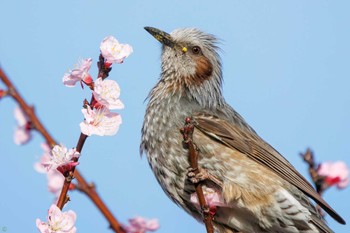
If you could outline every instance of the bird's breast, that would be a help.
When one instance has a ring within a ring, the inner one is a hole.
[[[182,137],[180,131],[180,129],[183,125],[186,116],[191,114],[186,105],[181,105],[181,98],[165,98],[164,97],[159,100],[150,100],[147,108],[142,131],[142,146],[145,151],[149,162],[153,170],[158,170],[163,168],[167,168],[173,170],[173,172],[178,172],[174,167],[176,163],[180,162],[181,155],[184,151],[182,144]]]

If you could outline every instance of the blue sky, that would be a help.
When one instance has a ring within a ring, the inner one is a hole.
[[[140,130],[146,105],[144,101],[150,89],[157,81],[160,71],[160,45],[144,30],[143,26],[153,26],[169,32],[180,27],[196,27],[221,37],[224,80],[224,94],[227,100],[256,130],[262,137],[279,151],[303,174],[307,176],[306,166],[297,155],[310,147],[315,151],[318,161],[343,160],[350,166],[349,122],[350,84],[349,58],[350,50],[350,28],[349,1],[223,1],[217,2],[200,0],[186,1],[22,1],[0,1],[2,12],[0,16],[0,64],[29,103],[34,104],[38,115],[55,139],[69,147],[74,147],[79,137],[79,123],[84,119],[80,111],[83,99],[89,96],[89,90],[83,91],[78,87],[72,89],[64,87],[61,82],[63,74],[81,58],[91,57],[97,62],[100,41],[107,35],[114,35],[120,42],[132,44],[135,52],[121,65],[114,65],[110,78],[118,81],[122,91],[121,98],[126,108],[121,111],[123,124],[115,137],[90,137],[84,147],[79,168],[87,180],[95,182],[99,193],[119,220],[125,222],[129,218],[139,215],[159,219],[161,226],[159,232],[204,232],[204,227],[185,213],[168,199],[157,183],[145,158],[139,157]],[[36,232],[35,221],[37,217],[44,219],[53,197],[47,190],[45,176],[34,172],[33,163],[40,159],[42,138],[36,132],[30,144],[19,147],[14,145],[12,137],[15,126],[13,115],[14,101],[4,98],[0,103],[0,188],[0,230],[7,226],[7,232]],[[78,232],[110,232],[107,222],[85,196],[74,191],[71,195],[72,200],[64,209],[73,209],[78,215],[77,224]],[[342,191],[331,189],[325,193],[325,199],[350,223],[350,188]],[[350,232],[350,225],[342,226],[328,218],[331,227],[337,232]],[[94,66],[91,72],[95,76],[97,70]]]

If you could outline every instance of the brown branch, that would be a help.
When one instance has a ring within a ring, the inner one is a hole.
[[[0,78],[7,87],[8,89],[8,95],[12,97],[20,106],[22,110],[26,113],[34,129],[36,129],[45,139],[47,143],[51,147],[57,144],[53,138],[48,132],[36,115],[33,107],[30,107],[25,101],[16,89],[12,83],[0,67]],[[94,188],[85,192],[88,196],[93,202],[109,222],[111,229],[118,233],[125,233],[125,231],[102,200]],[[74,174],[80,186],[86,186],[87,182],[85,180],[81,175],[77,169],[75,169]],[[82,149],[84,143],[87,136],[83,136],[81,135],[77,145],[77,149]],[[67,185],[62,188],[67,190],[60,191],[62,196],[64,194],[63,202],[65,203],[70,199],[66,196],[69,186]],[[73,178],[72,172],[69,177]],[[67,177],[64,182],[67,183]],[[62,208],[64,204],[60,207]]]
[[[74,178],[74,174],[75,168],[74,166],[71,171],[64,174],[65,178],[64,184],[58,199],[57,204],[58,208],[62,209],[69,199],[67,196],[68,191],[71,183]],[[99,59],[97,63],[98,69],[98,78],[100,78],[104,79],[108,77],[111,70],[111,68],[106,67],[105,64],[102,54],[100,54]],[[76,149],[77,152],[81,153],[82,150],[85,142],[88,136],[82,133],[81,133],[78,140],[77,144]],[[94,97],[92,95],[90,102],[90,104],[85,98],[84,102],[84,105],[92,105],[94,101]],[[93,89],[94,85],[93,83],[89,85],[90,89],[94,90]],[[79,158],[75,158],[73,161],[78,162]]]
[[[308,165],[308,170],[311,178],[315,186],[316,190],[321,197],[323,193],[329,186],[325,181],[325,177],[324,176],[320,176],[317,171],[318,165],[319,164],[316,164],[314,157],[314,153],[308,148],[305,153],[300,153],[300,155],[303,159]],[[321,207],[318,205],[317,204],[317,209],[322,216],[325,216],[325,214]]]
[[[63,186],[57,202],[57,207],[61,209],[62,209],[69,199],[69,197],[67,197],[67,194],[71,183],[74,178],[74,175],[76,175],[75,171],[75,167],[73,167],[71,171],[64,174],[65,178]],[[76,151],[80,153],[81,153],[82,149],[87,138],[87,136],[81,133],[76,147]],[[78,158],[75,158],[75,162],[78,162]]]
[[[109,76],[109,72],[110,72],[112,68],[110,67],[106,67],[104,58],[101,53],[99,57],[99,62],[97,64],[99,72],[98,73],[98,78],[102,78],[103,80]]]
[[[184,142],[187,146],[189,150],[189,159],[190,165],[193,170],[193,171],[196,175],[199,171],[198,166],[198,151],[196,146],[193,142],[192,135],[193,137],[194,126],[191,121],[191,118],[187,117],[185,120],[185,124],[183,128],[181,130],[184,140]],[[206,201],[203,192],[201,182],[199,182],[194,184],[200,206],[202,211],[203,217],[203,223],[204,221],[206,227],[207,233],[213,233],[214,231],[212,221],[213,217],[210,212],[209,207],[206,203]]]
[[[325,181],[325,177],[324,176],[320,176],[317,171],[319,165],[315,163],[314,155],[313,151],[312,151],[308,148],[305,153],[300,153],[300,155],[303,159],[308,165],[308,168],[310,176],[315,186],[317,192],[321,195],[322,195],[325,190],[330,187],[329,186]]]
[[[12,97],[19,105],[21,108],[25,113],[30,120],[32,127],[42,134],[42,135],[45,139],[47,143],[51,147],[52,147],[56,144],[54,140],[42,124],[36,115],[33,107],[28,105],[21,96],[12,83],[8,78],[1,68],[0,69],[0,78],[7,87],[8,89],[8,95]]]

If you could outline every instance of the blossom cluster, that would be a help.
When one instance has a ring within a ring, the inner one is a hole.
[[[110,136],[116,134],[122,121],[121,116],[117,113],[111,112],[112,109],[121,109],[125,107],[119,98],[120,92],[119,84],[113,80],[105,80],[101,77],[98,77],[94,82],[89,72],[92,62],[92,58],[88,58],[81,61],[76,68],[65,74],[63,78],[63,84],[68,87],[72,87],[76,85],[76,83],[80,82],[81,86],[86,85],[92,89],[92,101],[85,104],[82,110],[84,117],[84,121],[80,123],[80,128],[82,133],[88,136],[95,134],[101,136],[108,135]],[[120,44],[113,36],[107,36],[101,43],[100,48],[101,54],[104,59],[104,67],[109,68],[114,63],[123,63],[124,59],[128,57],[133,51],[132,47],[127,44]]]
[[[99,77],[94,81],[90,74],[90,70],[92,63],[92,59],[88,58],[80,61],[75,68],[71,70],[63,76],[63,84],[68,87],[74,87],[78,82],[83,89],[86,84],[92,91],[92,97],[90,103],[85,100],[82,112],[84,116],[84,121],[80,123],[80,128],[82,133],[88,136],[95,134],[100,136],[116,134],[122,121],[120,115],[109,110],[125,108],[122,102],[119,98],[120,92],[120,86],[114,80],[104,80],[103,77]],[[55,145],[51,150],[48,145],[43,145],[44,153],[40,161],[35,164],[35,169],[39,172],[47,174],[49,190],[57,196],[61,190],[64,180],[78,163],[78,159],[81,154],[75,149],[68,149],[62,145]],[[59,232],[75,233],[76,229],[75,225],[76,215],[73,211],[62,212],[55,204],[50,207],[46,223],[37,218],[36,225],[40,232],[44,233]],[[110,71],[112,63],[123,63],[124,59],[132,53],[132,46],[125,44],[120,44],[113,36],[108,36],[101,42],[100,49],[102,58],[102,70]],[[141,233],[158,228],[157,223],[153,222],[150,223],[140,219],[129,221],[131,224],[126,227],[130,233]],[[19,131],[27,137],[17,137],[21,144],[27,140],[30,136],[28,126],[28,121],[25,115],[20,112],[16,113]]]

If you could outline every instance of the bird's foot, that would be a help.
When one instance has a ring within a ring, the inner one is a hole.
[[[190,181],[194,184],[199,183],[199,182],[204,180],[209,179],[209,172],[205,169],[200,168],[196,169],[190,167],[189,166],[187,175]]]
[[[191,167],[187,169],[189,170],[188,171],[187,175],[190,181],[194,184],[196,184],[202,181],[206,180],[210,180],[219,186],[222,187],[222,182],[214,176],[207,171],[206,169],[200,168],[195,169]]]

